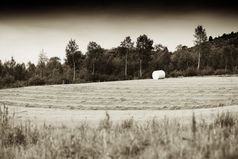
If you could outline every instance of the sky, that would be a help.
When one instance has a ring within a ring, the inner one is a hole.
[[[59,5],[30,3],[30,1],[26,1],[22,7],[21,4],[9,3],[4,4],[0,13],[0,59],[3,61],[9,60],[12,55],[17,62],[23,62],[27,63],[29,61],[37,63],[39,54],[43,48],[48,57],[56,56],[60,57],[63,63],[65,56],[65,49],[68,42],[71,38],[76,40],[80,50],[85,54],[89,41],[95,41],[104,48],[108,49],[119,46],[121,41],[127,36],[131,36],[132,40],[136,43],[136,38],[140,35],[145,34],[154,41],[154,44],[161,44],[168,47],[169,51],[174,51],[177,45],[181,44],[189,46],[194,46],[194,30],[197,25],[204,25],[208,36],[221,36],[223,33],[238,32],[238,15],[233,6],[229,5],[222,7],[222,4],[215,7],[200,6],[196,4],[188,4],[188,1],[184,1],[187,5],[156,3],[153,5],[145,5],[142,3],[138,5],[134,5],[133,1],[124,5],[111,3],[108,1],[97,2],[96,4],[86,3],[77,3],[75,5],[69,5],[63,1]],[[12,8],[8,8],[11,4]]]

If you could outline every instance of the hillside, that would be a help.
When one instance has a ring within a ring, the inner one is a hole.
[[[170,58],[168,57],[166,58],[171,60],[172,65],[164,66],[165,70],[169,70],[168,72],[170,76],[187,76],[206,75],[210,75],[233,74],[238,74],[238,32],[234,33],[233,32],[229,34],[224,34],[221,36],[213,38],[209,36],[209,40],[200,45],[197,45],[189,48],[185,46],[181,45],[178,47],[176,51],[171,54]],[[197,69],[198,63],[198,52],[202,53],[201,54],[200,65],[200,70]]]
[[[0,90],[0,102],[4,103],[8,106],[22,107],[45,108],[77,109],[84,110],[143,110],[147,109],[158,110],[170,109],[168,110],[179,109],[208,108],[212,107],[229,106],[238,104],[238,77],[191,77],[189,78],[172,78],[161,80],[137,80],[127,81],[105,82],[81,84],[62,85],[38,86],[10,89]]]

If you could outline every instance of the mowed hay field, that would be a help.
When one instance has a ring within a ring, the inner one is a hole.
[[[171,78],[160,80],[153,80],[149,79],[145,80],[120,81],[112,82],[106,82],[79,84],[59,85],[41,86],[25,87],[21,88],[7,89],[0,90],[0,102],[4,103],[8,106],[26,107],[47,108],[77,109],[82,110],[147,110],[145,109],[159,110],[170,109],[168,110],[181,109],[205,108],[227,106],[238,105],[238,77],[188,77],[186,78]]]
[[[0,90],[1,101],[5,106],[0,106],[0,158],[7,159],[89,159],[95,158],[98,159],[113,159],[117,158],[122,159],[158,159],[156,158],[167,159],[175,158],[184,159],[210,159],[233,159],[238,158],[238,111],[237,107],[238,87],[238,77],[193,77],[189,78],[171,78],[157,81],[153,80],[143,80],[97,83],[68,85],[28,87],[22,88]],[[79,116],[80,120],[75,121],[73,126],[69,126],[74,121],[64,122],[60,125],[54,124],[62,121],[55,118],[50,118],[57,113],[61,119],[65,116]],[[87,120],[81,120],[82,114],[91,114],[93,119],[95,117],[99,124],[92,124]],[[162,118],[142,118],[142,120],[137,120],[136,116],[144,113],[148,115],[162,116]],[[44,114],[45,124],[39,124],[39,120],[32,122],[35,117]],[[135,112],[134,116],[127,118],[121,118],[126,112]],[[19,120],[19,113],[24,119],[35,113],[34,117],[29,120]],[[16,114],[11,114],[11,108],[20,108]],[[191,114],[186,118],[170,118],[175,115],[184,116]],[[119,116],[120,121],[115,122],[114,117]],[[207,116],[200,116],[198,112],[201,114],[208,112]],[[28,110],[30,114],[25,114]],[[106,114],[106,109],[109,109]]]

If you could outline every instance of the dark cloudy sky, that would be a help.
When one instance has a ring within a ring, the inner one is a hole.
[[[160,43],[168,47],[170,51],[174,51],[177,45],[181,44],[189,46],[193,46],[194,35],[194,29],[198,24],[202,24],[206,29],[208,35],[214,36],[218,36],[224,33],[238,32],[238,21],[237,6],[235,1],[212,0],[208,1],[203,0],[196,2],[186,0],[178,1],[167,0],[161,1],[150,0],[144,1],[137,1],[133,0],[129,1],[123,0],[116,1],[102,0],[93,0],[89,2],[85,1],[63,0],[56,1],[36,0],[34,1],[26,0],[15,2],[10,0],[3,2],[0,6],[0,59],[4,61],[10,59],[11,55],[19,62],[24,62],[31,61],[36,63],[41,49],[44,49],[48,56],[58,56],[63,60],[65,56],[65,48],[67,43],[70,38],[76,39],[81,51],[85,52],[89,41],[94,41],[106,48],[110,48],[118,46],[123,39],[127,36],[131,36],[134,41],[140,34],[147,34],[156,43]]]

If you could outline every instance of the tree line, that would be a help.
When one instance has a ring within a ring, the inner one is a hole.
[[[210,36],[208,38],[204,27],[200,25],[195,28],[194,37],[194,46],[189,48],[189,47],[179,44],[174,52],[170,52],[167,47],[160,44],[154,44],[154,41],[144,34],[139,36],[135,42],[133,42],[130,36],[125,37],[117,47],[109,49],[105,49],[95,42],[89,42],[86,53],[84,54],[79,50],[79,46],[75,40],[71,39],[66,46],[65,53],[65,58],[63,63],[59,57],[47,57],[43,50],[39,53],[38,63],[36,64],[29,62],[27,64],[23,63],[16,63],[13,57],[4,63],[0,60],[0,87],[17,87],[29,85],[61,84],[85,82],[106,81],[118,80],[137,79],[151,78],[151,74],[154,70],[163,69],[168,77],[186,76],[207,75],[233,74],[238,73],[238,33],[223,34],[222,36],[214,38]]]

